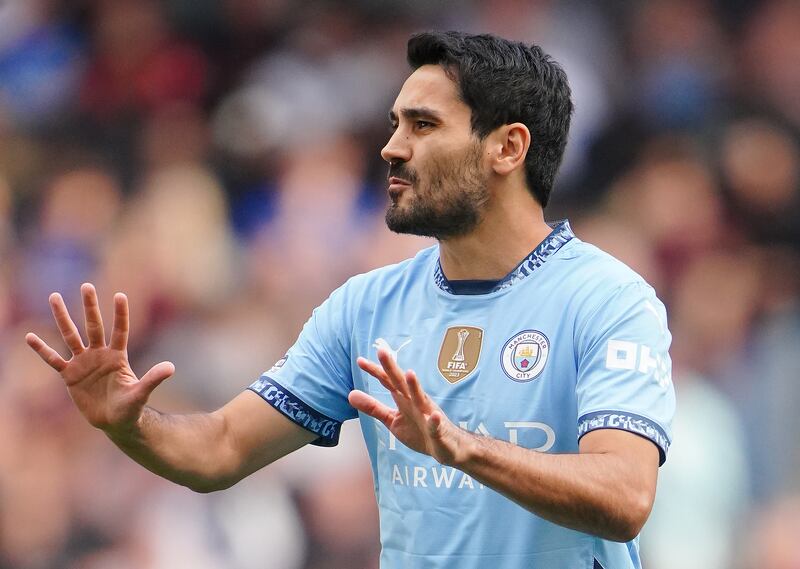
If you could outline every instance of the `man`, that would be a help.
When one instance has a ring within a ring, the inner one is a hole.
[[[637,537],[653,503],[658,467],[666,458],[673,405],[665,310],[648,285],[626,266],[575,237],[566,221],[550,228],[542,217],[566,141],[572,107],[565,72],[538,48],[493,37],[449,33],[418,34],[409,40],[408,59],[414,70],[403,86],[389,115],[394,131],[381,156],[389,163],[387,224],[393,230],[437,237],[439,244],[402,263],[353,277],[316,309],[291,350],[247,390],[213,414],[166,416],[144,405],[153,389],[175,371],[171,363],[162,362],[137,379],[127,362],[128,307],[125,295],[116,294],[113,331],[107,346],[95,290],[89,283],[82,287],[88,346],[84,344],[58,293],[50,298],[56,322],[73,356],[67,362],[33,333],[26,337],[32,348],[61,374],[79,410],[127,454],[157,474],[201,492],[222,489],[305,444],[336,445],[341,422],[359,416],[371,458],[381,518],[382,567],[640,568]]]

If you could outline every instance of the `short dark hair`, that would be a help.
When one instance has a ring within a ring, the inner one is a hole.
[[[555,176],[564,154],[573,106],[566,74],[562,68],[537,45],[511,41],[488,34],[472,35],[460,32],[426,32],[413,35],[408,42],[407,60],[413,70],[428,64],[440,64],[458,86],[461,99],[471,108],[471,128],[482,139],[499,126],[516,122],[525,123],[531,134],[531,147],[525,159],[525,171],[528,188],[543,208],[548,203]]]

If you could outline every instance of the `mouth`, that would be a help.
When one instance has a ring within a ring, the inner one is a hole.
[[[403,179],[395,177],[389,177],[388,180],[388,192],[390,196],[393,200],[397,199],[401,193],[407,189],[412,187],[411,183]]]

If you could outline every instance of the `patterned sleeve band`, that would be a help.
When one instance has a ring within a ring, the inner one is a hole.
[[[295,395],[268,376],[262,375],[259,379],[247,388],[256,393],[270,405],[295,423],[320,436],[310,444],[330,447],[338,445],[341,422],[332,419],[312,408]]]
[[[616,429],[630,432],[651,440],[659,448],[659,466],[664,463],[669,449],[670,441],[663,428],[653,421],[643,416],[623,411],[601,410],[585,414],[578,419],[578,440],[589,432],[600,429]]]

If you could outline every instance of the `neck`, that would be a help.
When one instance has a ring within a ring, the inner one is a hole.
[[[488,205],[483,218],[475,229],[466,235],[440,240],[440,262],[445,276],[451,280],[497,280],[506,276],[525,257],[542,242],[552,230],[544,221],[542,208],[528,192],[525,190],[508,199],[495,199]]]

